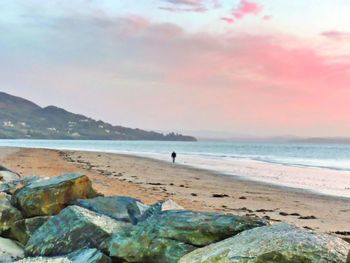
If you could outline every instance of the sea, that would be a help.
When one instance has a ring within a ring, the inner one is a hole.
[[[262,182],[327,194],[346,197],[350,197],[350,144],[324,144],[302,143],[248,143],[208,141],[186,142],[140,141],[116,141],[74,140],[0,140],[0,146],[32,148],[44,148],[48,149],[90,151],[127,154],[150,158],[165,161],[171,161],[171,154],[174,150],[177,154],[176,164],[185,165],[213,171],[226,176],[237,176],[244,179]]]

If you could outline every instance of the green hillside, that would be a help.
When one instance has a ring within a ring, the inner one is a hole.
[[[0,92],[0,139],[21,139],[25,138],[30,139],[78,139],[82,140],[86,139],[103,140],[151,140],[174,141],[196,141],[194,137],[172,133],[166,134],[138,129],[127,128],[120,126],[114,126],[108,123],[102,121],[98,121],[80,114],[75,114],[54,106],[50,106],[43,108],[28,100]]]

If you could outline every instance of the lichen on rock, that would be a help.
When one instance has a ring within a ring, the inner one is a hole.
[[[83,207],[90,210],[101,214],[106,215],[117,220],[128,222],[135,224],[139,221],[138,220],[149,207],[138,200],[134,198],[122,196],[111,196],[109,197],[98,197],[91,199],[79,199],[73,202],[73,204]]]
[[[278,224],[270,226],[261,227],[242,232],[236,236],[194,251],[186,255],[179,260],[179,263],[307,263],[345,263],[347,254],[350,248],[350,244],[337,237],[325,234],[317,234],[310,231],[286,224]]]
[[[19,241],[22,245],[26,245],[27,242],[37,229],[38,229],[52,217],[48,216],[39,216],[41,217],[37,217],[19,220],[13,223],[10,230],[10,237],[15,239]]]
[[[131,224],[114,220],[108,216],[102,215],[78,206],[70,206],[66,208],[59,214],[53,217],[36,231],[29,240],[25,248],[26,255],[35,256],[55,256],[70,253],[78,249],[85,248],[98,248],[100,244],[110,237],[112,233],[116,233],[123,230],[123,229],[131,226]]]
[[[241,232],[252,228],[266,225],[268,223],[258,218],[243,217],[227,214],[197,212],[182,210],[169,210],[152,216],[137,225],[130,230],[115,234],[107,246],[108,254],[113,258],[125,262],[143,262],[166,263],[174,263],[182,256],[196,249],[235,235]]]
[[[20,263],[110,263],[112,262],[110,258],[102,253],[96,249],[81,249],[64,256],[53,257],[47,258],[49,257],[44,257],[26,258],[15,262]]]
[[[10,196],[4,193],[0,193],[0,233],[1,233],[8,230],[15,221],[22,219],[22,215],[20,211],[13,206],[12,205],[10,201]]]
[[[25,217],[29,217],[51,215],[57,214],[75,199],[82,198],[92,198],[97,196],[97,194],[93,188],[91,182],[87,176],[79,173],[71,173],[45,180],[37,181],[26,186],[13,195],[13,201],[19,209],[21,209]]]

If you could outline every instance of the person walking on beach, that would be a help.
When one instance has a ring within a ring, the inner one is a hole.
[[[171,156],[173,161],[174,164],[175,162],[176,156],[177,156],[176,152],[172,152]]]

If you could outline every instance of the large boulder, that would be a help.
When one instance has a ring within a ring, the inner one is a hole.
[[[15,180],[20,179],[20,175],[10,170],[9,170],[3,166],[0,165],[0,182],[6,182]]]
[[[21,244],[25,245],[29,239],[34,233],[37,229],[38,229],[52,217],[49,216],[39,216],[41,217],[37,217],[19,220],[13,223],[10,230],[10,237],[15,239],[19,241]]]
[[[35,182],[28,185],[14,194],[14,202],[20,209],[26,217],[53,215],[57,214],[71,202],[79,198],[92,198],[98,195],[92,187],[92,184],[88,177],[82,174],[76,173],[73,173],[44,180]]]
[[[20,259],[24,257],[24,252],[22,248],[17,244],[13,241],[9,239],[1,238],[0,236],[0,262],[3,263],[12,262],[15,260],[16,260]]]
[[[34,182],[39,180],[43,180],[44,179],[36,176],[25,176],[27,177],[22,177],[22,178],[4,182],[0,183],[0,192],[2,192],[13,195],[17,190],[18,191],[22,188]]]
[[[163,263],[176,262],[179,258],[193,250],[235,235],[245,230],[266,225],[266,222],[258,218],[243,217],[226,214],[185,211],[166,211],[159,214],[155,214],[144,221],[133,227],[134,229],[121,232],[114,235],[104,248],[110,256],[118,262],[144,262]]]
[[[110,237],[113,232],[117,232],[132,225],[124,222],[117,221],[107,216],[101,215],[87,209],[77,206],[71,206],[66,208],[59,214],[53,217],[36,231],[29,240],[25,248],[26,254],[30,256],[55,256],[70,253],[78,249],[85,248],[96,248],[103,242]]]
[[[10,197],[6,194],[4,193],[0,193],[0,233],[1,233],[8,230],[15,221],[22,219],[22,215],[20,211],[13,207],[10,201]]]
[[[49,257],[51,258],[46,257],[26,258],[15,262],[20,263],[110,263],[112,262],[110,258],[102,253],[96,249],[83,249],[72,253],[65,256],[55,257]]]
[[[130,197],[118,196],[114,196],[112,197],[98,197],[91,199],[80,199],[76,200],[73,204],[77,205],[98,213],[103,214],[120,221],[129,222],[133,224],[136,224],[141,215],[150,207],[138,200]]]
[[[350,248],[350,244],[339,238],[325,234],[318,234],[286,224],[278,224],[276,225],[257,228],[243,232],[234,237],[228,239],[191,252],[180,259],[178,263],[265,263],[324,263],[345,263],[347,253]]]

